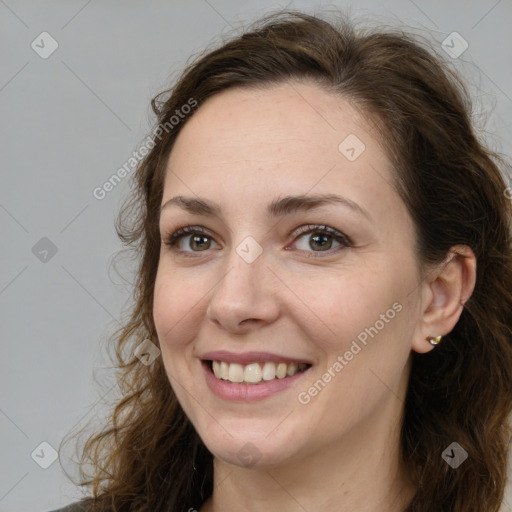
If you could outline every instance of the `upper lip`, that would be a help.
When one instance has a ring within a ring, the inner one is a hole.
[[[223,350],[206,352],[199,357],[203,360],[220,361],[230,363],[236,363],[244,365],[255,363],[273,362],[278,363],[312,364],[311,362],[305,359],[297,358],[266,352],[259,352],[253,351],[241,353],[236,353]]]

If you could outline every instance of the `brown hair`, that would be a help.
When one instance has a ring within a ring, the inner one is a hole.
[[[353,102],[378,128],[396,172],[396,187],[415,223],[418,260],[422,265],[442,262],[453,245],[468,245],[478,259],[476,287],[455,327],[435,350],[423,355],[414,353],[401,436],[401,455],[418,490],[407,511],[497,512],[505,489],[507,454],[512,432],[506,420],[512,408],[512,297],[511,206],[505,195],[506,185],[497,164],[501,160],[478,141],[471,124],[471,107],[464,85],[436,53],[425,48],[413,37],[398,31],[356,30],[342,16],[336,24],[299,12],[281,12],[263,19],[251,30],[200,56],[187,67],[173,88],[154,97],[152,106],[157,118],[152,138],[155,145],[136,169],[134,192],[120,212],[116,230],[122,241],[135,250],[140,262],[135,287],[135,303],[129,319],[116,334],[118,380],[123,396],[112,412],[109,426],[87,439],[80,464],[93,464],[92,476],[80,469],[83,485],[92,487],[94,500],[85,501],[96,511],[177,511],[200,507],[213,490],[212,456],[204,446],[175,398],[160,357],[150,366],[143,365],[132,351],[146,337],[158,344],[153,318],[153,289],[159,260],[160,242],[158,222],[167,159],[186,118],[175,124],[171,117],[193,98],[199,106],[214,94],[232,87],[256,87],[293,80],[310,81]],[[470,454],[468,458],[456,471],[443,461],[441,454],[455,440]]]

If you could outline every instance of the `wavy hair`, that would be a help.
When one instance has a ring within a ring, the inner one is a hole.
[[[198,509],[213,491],[213,459],[183,411],[169,383],[160,357],[147,367],[133,354],[136,347],[146,338],[158,343],[153,317],[153,294],[161,241],[157,224],[168,157],[178,134],[194,112],[176,122],[172,116],[192,99],[200,106],[210,97],[232,87],[260,87],[292,81],[311,82],[350,101],[376,126],[395,169],[395,185],[415,224],[417,257],[422,267],[443,262],[453,245],[469,245],[477,259],[476,287],[455,327],[435,350],[423,355],[414,352],[401,433],[400,454],[418,491],[405,511],[498,512],[506,484],[507,455],[512,432],[508,417],[512,409],[512,288],[511,205],[505,194],[507,185],[499,167],[504,161],[479,140],[471,123],[472,108],[466,86],[438,54],[411,35],[397,30],[357,29],[342,16],[331,21],[294,11],[283,11],[264,18],[243,33],[196,57],[185,69],[173,87],[157,95],[151,102],[157,120],[151,133],[152,148],[135,170],[133,191],[120,211],[115,227],[123,244],[134,252],[138,260],[133,306],[124,325],[114,335],[118,384],[124,396],[113,407],[105,427],[88,438],[81,451],[79,485],[92,488],[92,497],[82,502],[92,512],[159,512]],[[456,440],[470,455],[456,471],[441,458],[442,451]],[[84,469],[86,464],[93,465],[90,473]]]

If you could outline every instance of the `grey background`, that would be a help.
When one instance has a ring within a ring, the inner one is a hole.
[[[148,101],[182,69],[190,55],[268,11],[288,6],[309,11],[339,7],[363,21],[398,25],[429,38],[437,48],[451,32],[458,31],[470,46],[453,64],[470,82],[477,111],[476,120],[494,149],[512,155],[512,65],[512,1],[405,1],[313,2],[198,0],[186,1],[118,1],[80,0],[63,2],[0,0],[0,25],[2,73],[0,79],[1,159],[0,218],[2,261],[0,268],[1,382],[0,413],[1,447],[0,512],[44,512],[80,498],[80,491],[67,479],[58,460],[43,470],[30,455],[36,450],[42,461],[50,452],[39,444],[45,441],[57,450],[64,436],[89,420],[100,423],[107,404],[115,401],[116,391],[105,346],[110,332],[116,327],[130,299],[129,287],[108,269],[112,257],[121,247],[114,230],[114,217],[130,185],[127,178],[100,201],[91,193],[123,165],[145,136],[153,120]],[[59,47],[47,60],[40,57],[30,45],[43,30],[57,40]],[[71,475],[77,474],[67,455],[60,462]],[[45,249],[44,236],[57,248],[56,254],[39,252]],[[503,511],[512,511],[512,494],[509,488]]]

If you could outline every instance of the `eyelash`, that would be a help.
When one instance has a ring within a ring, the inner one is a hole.
[[[315,234],[319,233],[332,236],[335,241],[339,242],[341,246],[323,251],[305,251],[308,255],[306,256],[314,258],[321,257],[321,253],[331,255],[335,252],[353,246],[352,242],[349,237],[337,230],[328,226],[322,225],[304,225],[299,228],[295,234],[295,238],[308,234]],[[179,228],[164,240],[165,245],[169,246],[173,250],[180,253],[186,257],[198,257],[200,253],[206,251],[183,251],[175,247],[182,237],[189,235],[202,235],[209,238],[213,238],[208,231],[200,226],[185,226]]]

